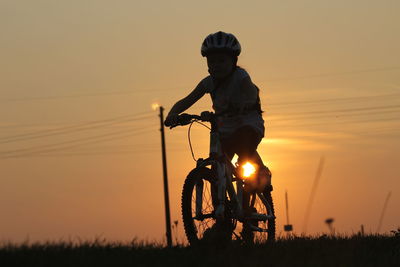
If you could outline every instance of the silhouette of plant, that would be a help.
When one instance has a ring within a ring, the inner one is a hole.
[[[392,230],[391,232],[394,236],[395,237],[400,237],[400,227],[396,230]]]

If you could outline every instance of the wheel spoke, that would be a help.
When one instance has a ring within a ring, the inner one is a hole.
[[[254,207],[257,211],[257,213],[270,215],[266,206],[263,202],[258,195],[255,195],[256,198],[254,203]],[[265,232],[255,232],[255,241],[259,243],[263,243],[267,241],[267,240],[272,237],[267,236],[272,232],[269,231]],[[275,219],[270,219],[272,220],[263,221],[259,221],[257,226],[263,229],[269,229],[267,228],[272,227],[274,228],[270,230],[272,231],[276,231],[274,230],[275,225],[269,225],[271,224],[275,224]],[[273,203],[267,203],[270,205]]]
[[[214,209],[212,203],[211,190],[211,186],[210,182],[205,179],[203,179],[203,183],[202,202],[202,214],[212,214]],[[195,219],[194,220],[194,225],[197,231],[198,238],[200,239],[203,237],[204,233],[207,229],[211,228],[215,222],[215,218],[202,218],[201,220]],[[192,211],[193,219],[196,215],[196,197],[195,190],[193,190],[192,197]]]

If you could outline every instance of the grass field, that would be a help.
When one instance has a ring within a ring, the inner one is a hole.
[[[377,235],[361,236],[357,235],[344,237],[336,236],[302,237],[293,237],[289,239],[279,239],[272,243],[245,246],[233,243],[223,249],[215,246],[206,245],[194,248],[183,246],[176,246],[172,248],[166,248],[159,244],[152,244],[136,241],[127,244],[107,242],[106,240],[100,240],[89,242],[51,242],[47,243],[3,244],[0,249],[0,266],[116,266],[256,266],[390,266],[400,266],[400,235],[396,232],[389,236]]]

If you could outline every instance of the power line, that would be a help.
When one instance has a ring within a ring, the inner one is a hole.
[[[298,113],[300,112],[283,113],[281,114],[288,115],[292,115],[294,116],[300,114],[304,115],[311,114],[316,114],[316,113],[320,114],[339,113],[351,112],[364,111],[376,110],[389,109],[395,109],[400,108],[400,105],[386,105],[384,106],[372,106],[368,107],[352,108],[341,109],[331,110],[310,111],[304,112]]]
[[[82,94],[70,95],[52,96],[34,97],[18,98],[14,98],[4,99],[3,101],[17,102],[20,101],[26,101],[47,100],[53,100],[71,98],[92,97],[102,96],[119,95],[124,95],[136,93],[139,91],[111,91],[109,92],[102,93],[88,94]],[[144,93],[147,90],[143,90]]]
[[[67,149],[79,146],[107,141],[119,139],[136,135],[141,134],[148,133],[154,130],[149,131],[145,128],[139,129],[135,128],[129,131],[123,130],[125,131],[119,131],[111,133],[83,138],[52,144],[41,146],[32,147],[24,149],[20,149],[0,152],[0,158],[10,158],[17,157],[21,155],[28,155],[33,153],[37,153]],[[130,134],[124,134],[128,132]],[[68,146],[62,146],[66,144]]]
[[[269,106],[282,106],[299,105],[308,104],[336,102],[347,102],[360,101],[372,99],[376,100],[378,98],[388,98],[393,99],[393,97],[399,97],[400,95],[400,94],[396,93],[394,94],[388,94],[369,96],[348,97],[344,98],[333,98],[327,99],[311,100],[297,101],[289,102],[285,102],[271,103],[266,105]]]
[[[138,90],[137,89],[130,91],[114,91],[92,94],[84,94],[70,95],[54,96],[32,97],[18,98],[0,99],[0,101],[12,102],[23,101],[53,100],[70,98],[93,97],[103,96],[118,95],[123,95],[132,94],[140,92],[147,92],[152,93],[165,91],[165,89],[155,89]],[[377,72],[390,71],[399,70],[400,67],[384,67],[382,68],[376,68],[357,70],[353,70],[342,72],[321,73],[317,74],[313,74],[295,77],[290,77],[269,79],[259,82],[274,82],[296,80],[303,79],[318,78],[334,76],[349,75],[364,73]],[[177,86],[176,88],[169,90],[178,90]],[[185,87],[190,87],[188,86],[180,86],[180,88]]]
[[[386,94],[370,96],[349,97],[343,98],[318,99],[316,100],[293,101],[286,102],[268,103],[265,105],[263,105],[267,114],[271,112],[271,108],[270,110],[269,107],[283,107],[300,105],[311,104],[321,104],[341,102],[360,102],[364,103],[366,99],[367,100],[383,100],[387,98],[392,101],[397,100],[400,95],[400,94],[396,93],[397,94]],[[202,105],[203,106],[198,106],[195,108],[202,109],[210,109],[210,106],[206,106]],[[295,113],[284,113],[287,114],[300,114],[297,112]],[[308,113],[313,113],[313,111],[312,111]]]
[[[90,124],[106,122],[121,119],[139,116],[154,114],[150,111],[145,111],[147,112],[142,112],[138,113],[119,116],[115,117],[99,119],[100,120],[81,121],[72,123],[60,123],[42,124],[38,123],[24,124],[13,124],[0,126],[0,128],[4,128],[11,127],[11,128],[18,127],[27,127],[38,126],[45,127],[53,125],[63,125],[62,127],[54,129],[57,130],[73,127]],[[48,131],[48,129],[47,129],[43,131]],[[64,125],[68,125],[69,126],[64,126]]]
[[[97,129],[106,127],[117,123],[137,121],[137,119],[129,119],[131,120],[118,121],[114,122],[104,125],[98,125],[94,126],[86,127],[71,129],[63,131],[59,131],[42,134],[33,135],[29,135],[17,138],[11,138],[1,141],[0,142],[1,143],[8,143],[20,141],[24,141],[42,138],[45,137],[55,136],[68,134]],[[147,118],[143,118],[145,119],[149,118],[148,116]]]
[[[400,70],[400,67],[385,67],[383,68],[378,68],[358,70],[353,70],[342,72],[335,72],[325,73],[313,74],[295,77],[286,77],[282,78],[268,79],[264,81],[266,82],[276,82],[283,81],[298,80],[302,79],[319,78],[335,76],[349,75],[365,73],[376,72],[391,71],[396,70]]]
[[[399,117],[377,118],[371,118],[363,119],[363,118],[354,120],[353,117],[372,116],[372,117],[381,116],[387,114],[394,114],[398,113],[400,106],[391,107],[383,106],[363,108],[361,112],[359,109],[344,109],[337,110],[325,111],[325,114],[320,114],[320,111],[308,112],[304,113],[288,113],[282,114],[282,118],[269,118],[268,115],[264,119],[266,120],[266,124],[267,130],[272,128],[277,129],[285,128],[302,127],[317,126],[336,125],[354,123],[361,123],[388,122],[397,122]],[[290,124],[285,123],[291,121],[295,121],[307,119],[313,119],[315,118],[328,119],[333,117],[336,120],[328,120],[324,122],[304,123],[304,120],[300,123]],[[177,131],[184,131],[184,128],[178,128]],[[376,111],[372,111],[368,110],[369,108],[372,110],[378,110]],[[291,114],[293,116],[286,116],[287,114]],[[393,110],[384,110],[388,108]],[[285,122],[282,126],[281,122]],[[339,115],[338,112],[343,112]],[[346,121],[348,118],[352,119]],[[374,127],[373,130],[377,130]]]
[[[29,133],[0,138],[0,143],[6,143],[18,141],[22,141],[44,137],[69,133],[76,131],[81,131],[101,128],[108,125],[113,125],[117,123],[142,120],[150,118],[152,115],[139,118],[135,116],[150,114],[152,112],[143,112],[132,115],[128,115],[107,119],[79,123],[79,124],[70,126],[47,130],[38,131]],[[283,121],[294,120],[299,117],[305,118],[324,117],[324,114],[334,113],[353,112],[363,110],[382,109],[399,108],[400,106],[380,106],[376,107],[371,107],[355,109],[345,109],[322,111],[314,111],[299,113],[285,113],[281,115],[292,115],[294,118],[284,119],[268,119],[271,120]],[[332,99],[312,101],[280,103],[285,105],[323,101],[336,101],[351,100],[347,98],[340,98],[336,99]],[[397,96],[400,94],[393,94],[389,95],[373,96],[368,97],[350,98],[354,100],[359,99]],[[382,113],[397,112],[395,111],[389,111],[387,112],[379,112]],[[373,113],[364,113],[368,115]],[[363,113],[358,114],[363,116]],[[133,118],[131,119],[124,119],[126,118]],[[89,125],[95,125],[92,127]]]
[[[118,139],[122,139],[134,136],[141,134],[145,134],[151,132],[149,131],[146,132],[129,134],[126,135],[114,136],[111,138],[107,138],[99,140],[91,141],[84,143],[67,146],[58,148],[32,151],[24,153],[17,154],[5,156],[0,156],[0,159],[7,159],[18,158],[42,155],[44,153],[61,151],[80,146],[87,144],[91,144],[109,141]]]
[[[336,118],[334,119],[343,118],[348,118],[360,116],[367,116],[365,115],[374,116],[380,116],[384,114],[400,113],[400,109],[393,109],[395,110],[381,111],[376,111],[370,112],[372,111],[362,112],[356,112],[356,111],[349,114],[344,113],[340,114],[337,114],[337,112],[332,111],[333,114],[319,114],[317,111],[315,114],[303,115],[300,112],[298,115],[286,116],[282,114],[282,116],[276,115],[279,117],[277,118],[272,115],[272,118],[267,116],[269,122],[270,121],[278,122],[291,121],[296,121],[300,119],[304,120],[305,119],[319,119]]]
[[[118,144],[103,145],[101,146],[97,145],[91,146],[86,146],[79,149],[79,151],[84,152],[84,151],[88,152],[105,151],[114,151],[115,149],[119,150],[130,149],[136,149],[141,148],[139,149],[148,148],[158,148],[158,144],[157,144],[153,142],[149,143],[145,143],[141,142],[144,140],[138,140],[137,139],[138,143]],[[153,131],[155,129],[150,129],[149,132]]]
[[[29,155],[21,156],[17,158],[38,157],[60,157],[81,156],[106,156],[110,155],[127,154],[131,155],[133,154],[154,153],[159,153],[161,149],[157,148],[149,148],[147,149],[123,150],[104,151],[92,152],[82,152],[76,151],[78,152],[64,153],[44,153]],[[167,150],[169,151],[182,152],[187,152],[187,149],[173,148],[171,148]]]
[[[374,119],[376,120],[368,119],[364,120],[338,121],[329,121],[318,123],[300,124],[280,125],[274,126],[270,125],[266,126],[272,127],[281,128],[303,127],[309,127],[333,125],[349,124],[365,123],[384,122],[399,122],[399,120],[398,116],[394,117],[382,119]]]
[[[0,126],[0,130],[4,129],[4,131],[9,131],[17,129],[19,132],[23,131],[27,131],[32,128],[32,132],[41,131],[45,132],[47,131],[65,127],[69,127],[74,126],[78,124],[80,124],[84,125],[85,123],[89,123],[90,121],[84,122],[86,121],[79,121],[77,122],[67,122],[61,123],[63,122],[56,123],[58,122],[50,123],[4,123]],[[143,118],[138,118],[138,123],[139,123],[145,119]],[[126,126],[121,123],[121,125],[115,125],[115,127],[121,127]],[[152,118],[152,116],[148,116],[148,118]],[[146,124],[145,120],[143,123]],[[154,114],[153,117],[154,119]]]
[[[150,115],[143,117],[136,117],[144,114],[148,114],[148,112],[140,114],[142,113],[132,115],[127,115],[113,118],[94,121],[87,122],[83,122],[75,125],[57,128],[53,129],[49,129],[28,133],[0,138],[0,143],[6,143],[24,140],[28,140],[33,139],[57,135],[65,134],[73,132],[88,130],[100,128],[106,126],[112,125],[117,123],[134,121],[152,118]]]

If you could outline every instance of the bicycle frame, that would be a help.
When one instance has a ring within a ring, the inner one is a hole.
[[[229,197],[233,204],[234,218],[242,222],[248,219],[254,219],[260,221],[265,221],[274,217],[270,204],[261,193],[257,193],[257,194],[268,210],[268,214],[253,213],[248,216],[244,216],[243,205],[244,183],[240,176],[236,167],[231,162],[222,150],[219,133],[217,129],[216,117],[213,114],[210,120],[211,125],[210,138],[210,146],[209,157],[205,159],[197,159],[197,168],[210,166],[214,169],[216,174],[217,196],[216,208],[214,206],[214,215],[217,220],[223,220],[225,215],[225,208],[226,192],[228,193]],[[202,205],[203,183],[202,181],[196,184],[196,206],[195,208],[196,214],[195,218],[200,220],[214,216],[211,214],[202,214]],[[249,227],[254,231],[265,232],[268,230],[251,225]],[[255,197],[254,194],[251,202],[254,206]],[[234,187],[233,182],[236,182],[236,191]]]

